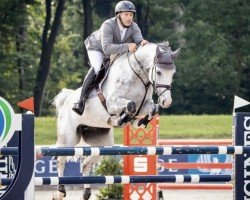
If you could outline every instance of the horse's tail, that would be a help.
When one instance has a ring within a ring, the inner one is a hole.
[[[61,89],[63,90],[56,96],[55,97],[53,101],[53,105],[55,106],[57,111],[63,106],[65,101],[69,96],[71,93],[72,95],[73,90],[64,88],[65,89]]]

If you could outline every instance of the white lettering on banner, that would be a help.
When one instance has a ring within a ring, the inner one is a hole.
[[[250,146],[250,131],[244,131],[244,146]]]
[[[134,160],[134,172],[147,172],[148,170],[148,161],[147,157],[135,157]]]
[[[245,180],[244,183],[244,193],[248,196],[250,196],[250,191],[247,190],[247,186],[250,182],[249,180]]]
[[[244,117],[244,129],[247,131],[244,131],[244,146],[250,146],[250,117]]]
[[[8,157],[4,157],[0,159],[0,165],[3,166],[5,167],[0,167],[0,170],[1,174],[4,173],[8,173]]]
[[[164,172],[165,168],[164,166],[160,166],[160,168],[158,170],[159,173]],[[158,162],[160,163],[164,163],[164,160],[163,159],[159,159]]]
[[[45,171],[45,164],[43,160],[37,160],[35,163],[35,173],[44,173]],[[40,170],[38,169],[38,165],[42,166],[41,167]]]
[[[249,188],[248,185],[250,182],[250,180],[248,180],[250,175],[250,172],[248,171],[250,167],[250,157],[248,157],[248,158],[244,160],[244,179],[247,179],[245,180],[244,181],[244,200],[250,200],[248,197],[250,196],[250,191],[247,189]],[[244,146],[250,146],[250,117],[244,117]],[[246,154],[244,154],[244,157],[246,157]]]
[[[169,163],[177,162],[177,159],[169,159]],[[177,172],[179,170],[175,169],[171,169],[170,167],[169,172]]]
[[[245,160],[244,161],[244,178],[247,178],[247,176],[250,176],[250,172],[248,170],[247,172],[247,167],[249,167],[250,165],[250,157],[249,157]]]
[[[250,117],[244,117],[244,126],[245,130],[249,130],[250,132]],[[247,124],[248,122],[248,126]]]
[[[52,173],[57,173],[57,160],[49,160],[49,172]]]

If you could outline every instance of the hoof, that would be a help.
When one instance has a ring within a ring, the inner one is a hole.
[[[56,199],[54,200],[63,200],[64,197],[66,197],[66,193],[65,186],[63,185],[59,185],[57,191]]]
[[[127,123],[129,120],[129,115],[128,114],[124,112],[117,120],[118,127],[119,125],[120,127]]]
[[[61,192],[57,191],[57,194],[53,194],[52,200],[63,200],[64,196],[64,193],[59,193]]]
[[[83,195],[83,200],[89,200],[89,199],[91,195],[91,188],[84,188]]]
[[[131,101],[127,104],[127,110],[128,114],[134,114],[136,111],[136,106],[135,102]]]
[[[144,125],[143,126],[143,127],[147,127],[147,124],[151,121],[147,118],[150,116],[147,114],[144,118],[139,121],[137,125],[140,126]]]

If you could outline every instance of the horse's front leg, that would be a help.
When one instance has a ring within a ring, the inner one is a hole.
[[[91,170],[93,166],[99,162],[102,158],[101,156],[86,156],[88,157],[83,157],[83,160],[81,161],[82,167],[82,172],[83,176],[89,176]],[[84,184],[83,199],[84,200],[89,200],[89,199],[91,195],[91,191],[90,184]]]
[[[113,100],[108,101],[107,105],[109,113],[111,113],[118,114],[119,116],[117,120],[117,124],[120,126],[121,126],[129,121],[130,121],[130,119],[136,111],[136,104],[134,101],[123,98],[116,98],[118,99],[113,98]]]
[[[155,102],[151,99],[147,99],[149,100],[145,101],[140,111],[139,116],[139,117],[142,116],[142,118],[137,118],[132,122],[132,126],[136,128],[140,127],[145,128],[149,122],[153,119],[154,116],[158,114],[159,110],[159,105],[154,103]]]
[[[58,121],[57,127],[58,125],[57,132],[57,146],[60,147],[73,147],[80,142],[80,135],[77,135],[75,130],[78,128],[70,123],[69,122],[71,121],[66,120],[62,120],[64,118],[59,118],[63,121]],[[58,175],[59,177],[63,177],[64,175],[64,171],[67,158],[67,156],[58,156],[57,159],[57,165]],[[53,198],[56,200],[62,200],[66,195],[66,190],[64,185],[58,185],[57,194],[57,196]],[[65,121],[69,121],[67,122],[69,123],[65,123]]]

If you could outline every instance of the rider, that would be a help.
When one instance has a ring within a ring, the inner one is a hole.
[[[133,20],[134,15],[136,12],[135,7],[133,3],[129,1],[121,1],[116,4],[115,10],[116,17],[107,20],[102,24],[100,29],[91,34],[84,42],[86,47],[92,70],[89,71],[83,83],[82,89],[79,101],[75,104],[72,110],[76,112],[77,114],[82,115],[85,107],[85,102],[91,90],[95,80],[96,76],[100,69],[104,59],[104,57],[107,58],[112,54],[121,54],[129,52],[136,52],[136,45],[139,44],[144,45],[148,43],[148,41],[143,39],[140,28],[138,26]]]

